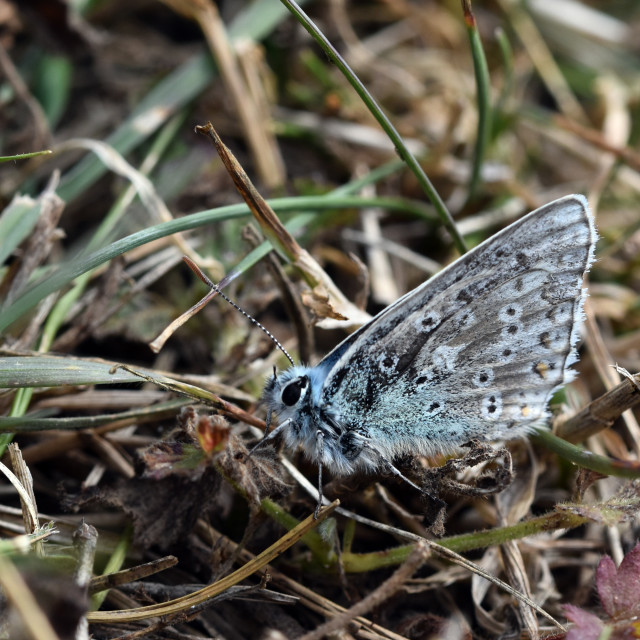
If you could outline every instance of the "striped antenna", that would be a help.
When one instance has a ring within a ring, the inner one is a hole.
[[[184,261],[198,277],[204,283],[211,288],[211,292],[196,305],[199,309],[211,300],[216,294],[219,295],[235,309],[266,334],[274,344],[286,357],[293,367],[295,364],[291,356],[283,346],[269,330],[224,294],[216,284],[212,282],[196,264],[188,256],[183,256]]]

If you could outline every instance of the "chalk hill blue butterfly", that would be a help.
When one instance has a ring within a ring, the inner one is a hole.
[[[262,443],[282,433],[287,447],[301,447],[311,460],[339,475],[385,468],[401,475],[390,461],[404,454],[432,455],[452,452],[469,440],[496,441],[523,436],[549,419],[547,405],[553,392],[572,378],[584,302],[583,279],[592,262],[597,234],[585,197],[572,194],[545,205],[508,226],[396,301],[343,341],[314,367],[294,366],[268,380],[264,393],[269,423],[275,416],[280,424]]]

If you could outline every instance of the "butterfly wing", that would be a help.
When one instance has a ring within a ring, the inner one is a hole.
[[[473,439],[497,440],[519,436],[547,418],[547,402],[555,389],[568,381],[568,367],[578,358],[575,351],[582,315],[584,273],[592,263],[596,234],[585,198],[576,194],[557,200],[532,212],[472,250],[425,283],[392,304],[335,349],[316,368],[325,378],[319,403],[336,422],[366,438],[382,454],[390,457],[403,453],[436,454]]]

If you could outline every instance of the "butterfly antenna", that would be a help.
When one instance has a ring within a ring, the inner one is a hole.
[[[249,314],[223,293],[221,289],[206,276],[206,275],[188,256],[183,256],[183,259],[199,278],[216,293],[252,323],[264,332],[274,344],[287,358],[293,367],[295,362],[287,351],[272,333],[258,321]]]

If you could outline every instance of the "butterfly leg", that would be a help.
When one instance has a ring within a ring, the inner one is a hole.
[[[316,438],[318,458],[318,500],[314,514],[314,518],[317,519],[321,508],[323,504],[322,479],[322,463],[324,451],[324,435],[321,430],[317,430],[316,434]]]
[[[421,488],[408,478],[399,470],[388,460],[382,456],[379,456],[384,465],[389,472],[395,476],[401,479],[421,493],[425,493],[424,489]]]
[[[251,457],[256,450],[276,437],[287,427],[291,424],[291,420],[287,420],[280,425],[279,425],[269,434],[269,430],[271,419],[271,415],[270,412],[267,416],[265,432],[265,436],[261,439],[252,447],[247,455],[247,458]]]
[[[428,528],[435,536],[442,536],[444,533],[444,520],[446,512],[446,503],[441,499],[429,491],[428,488],[418,486],[408,478],[389,461],[371,446],[367,446],[367,449],[376,453],[378,458],[383,465],[390,473],[404,481],[418,491],[427,501],[425,515],[427,522],[432,522]]]

